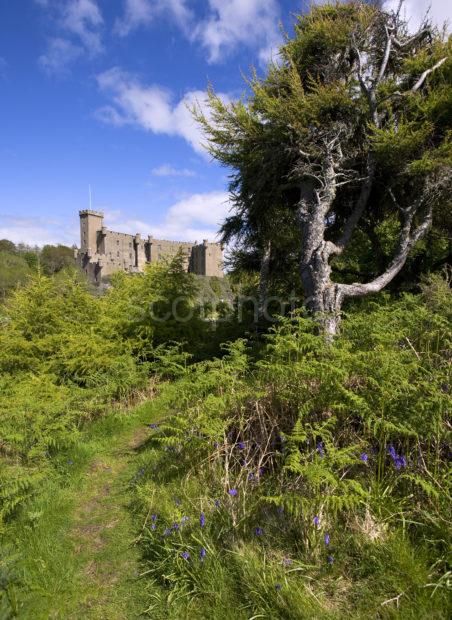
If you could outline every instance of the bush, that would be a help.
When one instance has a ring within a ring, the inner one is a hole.
[[[421,617],[435,608],[438,618],[449,617],[447,586],[451,579],[446,557],[452,536],[447,517],[451,491],[448,464],[448,435],[450,327],[451,292],[438,277],[424,286],[423,297],[407,295],[395,303],[384,297],[345,319],[342,336],[329,347],[306,318],[284,319],[269,337],[258,360],[251,357],[244,340],[230,345],[223,359],[190,366],[178,382],[165,388],[157,406],[170,415],[157,432],[144,461],[146,473],[137,484],[136,502],[145,515],[155,514],[155,521],[147,522],[143,544],[150,575],[169,589],[167,602],[182,597],[207,601],[202,610],[227,619],[223,611],[232,599],[240,602],[239,618],[261,613],[273,618],[341,617],[346,613],[356,617],[391,617],[394,606],[405,618]],[[338,577],[350,581],[344,594],[333,591]],[[156,505],[154,496],[167,497]]]

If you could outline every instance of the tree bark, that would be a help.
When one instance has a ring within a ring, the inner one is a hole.
[[[263,249],[259,278],[259,288],[258,309],[257,316],[258,322],[263,317],[266,310],[266,305],[268,297],[268,284],[270,267],[271,251],[271,242],[268,240]]]

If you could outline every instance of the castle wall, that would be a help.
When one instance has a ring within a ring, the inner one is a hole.
[[[111,231],[103,226],[103,213],[86,210],[80,212],[81,248],[77,255],[77,260],[80,266],[93,282],[100,282],[101,278],[112,274],[118,271],[143,272],[147,264],[173,259],[182,249],[185,270],[201,275],[223,277],[221,245],[214,243],[208,243],[206,239],[202,244],[193,244],[189,242],[179,242],[164,240],[158,240],[151,237],[144,241],[139,234],[133,235]]]

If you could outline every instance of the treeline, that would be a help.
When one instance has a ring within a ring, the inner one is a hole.
[[[23,244],[15,244],[8,240],[4,239],[0,241],[0,300],[4,299],[8,293],[12,290],[19,284],[23,284],[29,276],[36,272],[39,268],[47,275],[51,275],[60,271],[65,267],[74,265],[74,252],[72,248],[62,245],[46,245],[41,248],[37,246],[30,246]]]

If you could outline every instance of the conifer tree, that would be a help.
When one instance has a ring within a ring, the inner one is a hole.
[[[249,99],[227,105],[210,91],[211,120],[198,111],[197,116],[206,133],[213,157],[233,169],[231,190],[235,211],[222,227],[226,242],[235,239],[239,253],[258,255],[261,261],[261,276],[266,277],[270,255],[282,247],[290,234],[295,235],[296,244],[291,251],[296,255],[307,308],[318,317],[324,331],[331,336],[337,332],[343,300],[381,291],[401,272],[413,247],[425,236],[435,218],[443,218],[451,185],[451,42],[426,20],[414,34],[401,16],[402,1],[395,12],[360,2],[313,7],[308,15],[298,17],[294,35],[280,50],[281,62],[271,64],[263,80],[255,72],[250,82],[251,92]],[[382,228],[391,231],[388,237],[391,258],[370,281],[341,283],[333,277],[332,264],[352,250],[362,256],[370,239]]]

